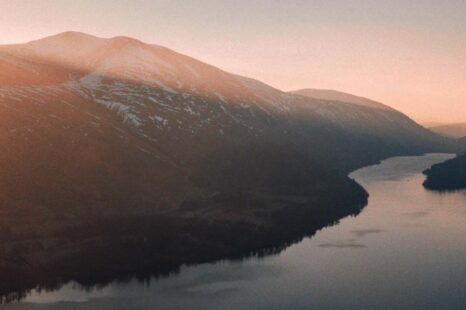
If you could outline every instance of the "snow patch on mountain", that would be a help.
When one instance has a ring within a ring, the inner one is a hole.
[[[168,124],[168,120],[160,116],[154,115],[156,116],[150,116],[149,118],[160,128],[162,126],[167,126]]]
[[[124,122],[128,122],[137,127],[141,126],[143,123],[141,119],[135,114],[130,106],[123,104],[119,102],[102,100],[103,99],[95,99],[95,102],[102,104],[110,110],[115,112],[122,117]]]
[[[86,88],[91,89],[96,89],[101,85],[103,77],[99,74],[95,72],[92,73],[85,76],[79,80],[80,84]]]

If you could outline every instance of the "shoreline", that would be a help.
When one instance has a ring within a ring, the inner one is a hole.
[[[142,280],[159,277],[178,272],[181,266],[188,266],[228,259],[233,260],[256,256],[276,254],[307,237],[314,235],[320,229],[333,225],[343,218],[359,214],[367,204],[369,195],[365,189],[350,176],[358,170],[378,165],[384,161],[396,157],[412,157],[421,155],[405,155],[391,156],[355,169],[333,187],[318,194],[314,193],[307,196],[274,196],[256,193],[229,194],[224,197],[194,203],[194,209],[201,203],[205,207],[226,208],[235,199],[251,208],[255,218],[248,218],[249,222],[240,221],[232,222],[222,219],[177,218],[169,215],[147,214],[135,216],[98,219],[86,224],[83,230],[63,231],[63,235],[73,235],[73,239],[66,242],[60,247],[50,247],[41,253],[54,260],[26,268],[21,263],[6,269],[4,263],[0,267],[0,278],[7,280],[0,283],[0,293],[3,303],[21,300],[31,288],[55,289],[71,281],[87,287],[107,284],[113,281],[127,281],[134,278]],[[240,213],[244,210],[233,203],[236,209],[226,210]],[[72,247],[71,253],[67,252]]]
[[[464,190],[466,189],[466,154],[463,154],[441,163],[434,165],[422,173],[427,177],[423,184],[426,189],[439,192],[452,192]]]
[[[275,211],[266,215],[266,221],[260,226],[242,223],[233,224],[226,222],[212,223],[190,219],[182,220],[157,216],[153,217],[117,218],[93,224],[104,228],[106,237],[80,239],[77,233],[78,241],[70,242],[65,246],[49,249],[41,254],[46,256],[45,263],[36,265],[19,264],[7,266],[3,265],[0,269],[2,303],[18,301],[32,288],[54,289],[72,280],[84,286],[102,285],[114,281],[124,281],[132,278],[145,279],[169,274],[178,271],[181,266],[212,262],[224,259],[241,259],[256,255],[260,256],[278,253],[284,249],[323,228],[334,224],[344,217],[358,214],[367,205],[368,193],[358,184],[349,178],[340,185],[340,194],[335,196],[333,191],[316,200],[315,197],[292,197],[274,197],[262,202],[266,206],[275,205]],[[73,255],[66,252],[73,247]],[[39,253],[25,253],[32,257]],[[53,260],[47,262],[48,257]]]

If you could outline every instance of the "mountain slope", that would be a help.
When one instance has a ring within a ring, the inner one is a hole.
[[[334,90],[320,89],[304,89],[293,91],[291,93],[308,97],[310,98],[319,99],[330,101],[335,101],[345,103],[351,103],[357,105],[373,108],[376,108],[386,110],[394,110],[391,108],[381,103],[362,97]]]
[[[253,80],[232,75],[215,68],[161,47],[150,45],[128,38],[99,39],[88,35],[70,32],[32,42],[26,45],[6,46],[1,51],[25,61],[22,67],[31,66],[40,77],[40,82],[28,81],[19,81],[21,87],[2,89],[3,96],[31,98],[41,91],[48,92],[47,88],[52,86],[67,94],[79,95],[83,99],[111,110],[122,120],[126,130],[130,130],[152,145],[163,146],[163,150],[159,149],[156,155],[174,160],[179,164],[187,160],[178,148],[186,145],[193,152],[210,152],[212,140],[257,141],[269,137],[289,140],[289,136],[296,133],[308,143],[328,141],[315,131],[326,128],[336,136],[350,133],[357,135],[371,133],[375,138],[387,133],[398,140],[400,146],[411,146],[407,139],[431,142],[435,137],[401,114],[381,104],[355,96],[338,93],[338,99],[309,99],[280,91]],[[69,46],[81,46],[77,51]],[[344,98],[351,105],[341,103]],[[11,79],[7,76],[1,85]],[[300,120],[305,116],[305,124]]]
[[[335,221],[345,215],[357,213],[367,198],[365,191],[346,176],[352,169],[375,162],[388,156],[445,150],[451,142],[433,134],[393,109],[361,99],[324,99],[283,92],[258,81],[234,75],[168,49],[124,37],[103,39],[72,31],[25,44],[0,46],[0,189],[0,229],[3,233],[0,244],[0,272],[18,268],[27,278],[36,271],[58,268],[60,277],[72,277],[73,264],[76,254],[95,266],[95,273],[130,270],[148,265],[190,263],[280,245]],[[127,246],[148,259],[139,266],[133,265]],[[251,236],[247,243],[240,237],[246,233]],[[108,264],[109,259],[118,262],[113,269]]]
[[[451,147],[451,141],[443,139],[416,123],[405,115],[385,105],[368,99],[334,91],[306,89],[292,92],[319,102],[321,110],[325,109],[335,119],[338,126],[344,128],[345,136],[344,140],[337,143],[346,147],[340,152],[348,152],[367,161],[368,156],[372,155],[378,158],[382,158],[388,154],[407,154],[428,149],[432,150],[447,146]],[[433,144],[437,146],[432,148]]]

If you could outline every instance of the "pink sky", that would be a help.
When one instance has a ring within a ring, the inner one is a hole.
[[[292,90],[302,88],[322,88],[339,90],[371,98],[385,103],[422,122],[466,122],[466,2],[462,0],[439,1],[429,0],[403,0],[379,1],[361,0],[345,1],[301,0],[280,1],[276,0],[230,1],[204,0],[162,0],[156,1],[130,0],[70,1],[66,0],[16,1],[0,0],[0,44],[23,42],[68,30],[80,31],[106,37],[125,35],[138,38],[147,42],[165,46],[217,66],[228,71],[258,79],[283,90]]]

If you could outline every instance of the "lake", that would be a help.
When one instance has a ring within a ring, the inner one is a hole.
[[[322,229],[313,238],[307,238],[276,255],[249,258],[239,261],[222,261],[215,263],[182,267],[179,273],[142,283],[135,280],[125,283],[116,283],[86,290],[73,283],[67,284],[57,290],[48,292],[33,290],[20,303],[7,305],[10,309],[114,309],[118,307],[140,309],[300,309],[466,309],[466,192],[439,193],[426,191],[422,186],[424,178],[422,171],[432,165],[449,159],[453,155],[443,154],[431,154],[423,156],[390,158],[378,165],[364,168],[349,175],[362,185],[370,194],[369,203],[358,216],[344,218],[336,225]]]

